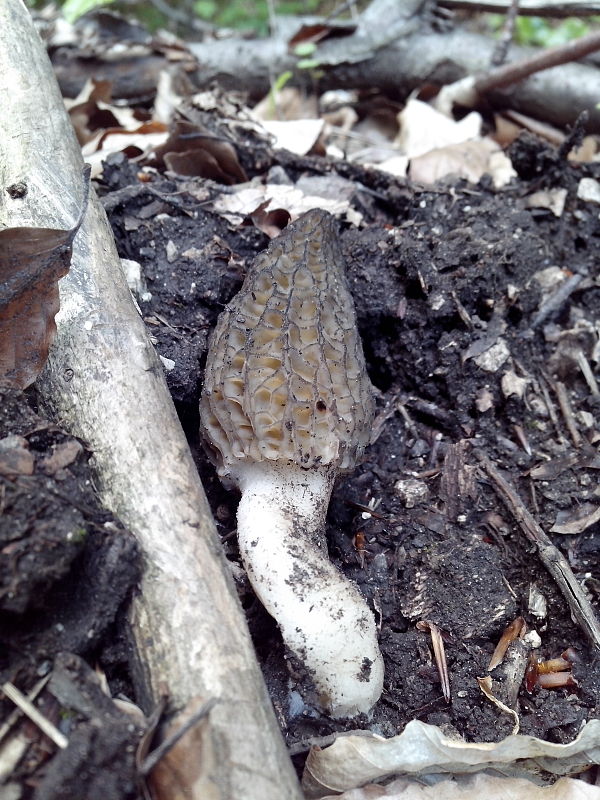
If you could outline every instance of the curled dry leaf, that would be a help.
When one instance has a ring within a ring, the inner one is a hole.
[[[335,800],[374,800],[378,798],[387,798],[387,800],[480,800],[483,796],[496,800],[600,800],[600,788],[572,778],[562,778],[550,786],[537,786],[526,779],[508,779],[501,776],[479,774],[474,776],[458,776],[427,786],[405,778],[398,779],[385,787],[370,785],[335,796]],[[334,800],[334,796],[329,795],[322,800]]]
[[[502,661],[510,643],[519,637],[522,637],[526,631],[526,625],[523,617],[516,617],[505,629],[496,647],[488,665],[488,671],[490,672],[496,668]]]
[[[6,228],[0,231],[0,377],[21,388],[28,387],[34,381],[44,365],[55,330],[54,318],[59,309],[58,280],[67,273],[70,265],[72,243],[85,214],[89,181],[89,170],[86,166],[85,177],[85,196],[81,213],[76,225],[70,230],[22,227]]]
[[[72,100],[66,99],[65,104],[81,146],[93,138],[96,131],[117,128],[127,130],[135,129],[140,125],[140,121],[135,116],[133,111],[129,108],[116,106],[111,104],[112,94],[112,81],[98,80],[92,78],[87,81],[77,98]]]
[[[264,185],[247,184],[232,192],[224,193],[214,199],[212,209],[223,216],[233,224],[241,224],[247,216],[252,218],[260,206],[262,212],[266,213],[287,211],[293,221],[303,213],[314,208],[319,208],[341,217],[356,225],[361,223],[362,215],[351,207],[349,200],[338,188],[337,198],[332,198],[323,192],[323,187],[313,184],[312,189],[306,182],[300,189],[298,184],[294,186],[268,183]]]
[[[111,128],[99,131],[96,136],[85,144],[82,149],[82,154],[92,169],[92,177],[97,177],[102,174],[103,163],[111,153],[123,152],[131,159],[148,153],[165,142],[168,136],[167,127],[164,123],[157,121],[150,121],[140,124],[132,130],[121,128]]]
[[[167,141],[155,151],[155,159],[177,174],[208,178],[229,185],[245,182],[248,178],[238,160],[234,146],[224,138],[218,136],[201,125],[180,119],[174,123]]]
[[[378,780],[395,775],[419,776],[437,774],[462,774],[496,770],[509,777],[529,777],[533,780],[540,780],[540,770],[556,775],[579,772],[600,759],[600,720],[595,719],[588,722],[575,740],[567,744],[557,744],[526,735],[511,735],[499,742],[466,742],[448,737],[437,727],[415,720],[408,723],[401,735],[386,739],[371,733],[340,735],[332,745],[323,749],[313,748],[309,753],[303,778],[303,787],[307,798],[321,798],[334,792],[341,792]]]
[[[553,526],[550,530],[555,533],[575,535],[580,533],[600,521],[600,507],[590,503],[584,503],[574,510],[570,509],[566,511],[559,511]]]
[[[511,716],[514,722],[512,734],[517,735],[520,725],[520,721],[517,712],[508,706],[495,695],[493,689],[493,681],[490,675],[482,678],[478,677],[477,680],[480,688],[487,698],[498,708],[503,712]]]
[[[302,43],[316,43],[324,39],[341,37],[350,35],[355,32],[356,28],[354,23],[327,23],[303,24],[300,28],[289,40],[288,45],[290,52],[293,52],[295,47]]]
[[[153,754],[146,758],[141,770],[143,774],[148,774],[148,782],[155,800],[183,800],[195,796],[194,791],[199,786],[205,786],[210,783],[215,761],[218,757],[206,718],[213,704],[200,697],[194,697],[188,703],[183,711],[162,732],[163,742],[170,740],[172,745],[165,748],[155,766],[150,766]]]
[[[471,112],[461,120],[457,122],[449,118],[428,104],[416,99],[409,99],[404,108],[398,115],[400,130],[395,142],[398,149],[412,159],[429,152],[433,150],[479,138],[481,133],[482,117],[476,112]]]

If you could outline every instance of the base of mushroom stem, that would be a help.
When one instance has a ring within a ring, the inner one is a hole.
[[[317,690],[323,710],[335,717],[352,716],[370,710],[381,694],[383,683],[383,664],[378,645],[374,616],[356,586],[344,577],[329,560],[322,532],[335,473],[328,466],[304,470],[287,462],[261,462],[257,464],[237,466],[233,474],[243,493],[238,510],[238,537],[241,556],[255,592],[267,610],[278,621],[284,641],[309,672]]]

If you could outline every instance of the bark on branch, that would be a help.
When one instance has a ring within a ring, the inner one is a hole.
[[[495,43],[491,38],[457,29],[443,34],[415,28],[415,14],[405,23],[404,33],[385,45],[372,44],[369,51],[365,50],[361,22],[353,35],[320,43],[313,57],[319,64],[318,75],[297,68],[297,59],[287,51],[287,35],[263,40],[247,40],[231,39],[191,44],[190,48],[200,61],[197,78],[204,84],[216,79],[227,88],[247,91],[254,100],[268,93],[272,81],[288,70],[292,72],[296,83],[311,87],[317,79],[320,90],[339,88],[371,89],[375,87],[394,96],[405,96],[426,82],[441,86],[471,75],[484,74],[489,68]],[[595,67],[578,63],[570,63],[539,72],[514,85],[491,91],[486,98],[494,107],[515,109],[559,126],[571,125],[583,110],[589,111],[588,131],[600,132],[600,111],[598,101],[599,72]],[[540,52],[531,48],[511,47],[510,61],[524,59]],[[376,42],[372,23],[370,28],[371,42]],[[386,18],[380,16],[380,25],[385,28]],[[344,52],[352,53],[351,59],[362,59],[349,61]]]
[[[600,2],[593,0],[586,2],[579,0],[519,0],[519,15],[561,18],[572,16],[592,16],[600,13]],[[506,13],[510,7],[512,0],[440,0],[440,5],[450,8],[464,9],[475,12],[484,11],[496,13]]]
[[[143,690],[148,707],[167,689],[175,711],[190,705],[194,697],[218,700],[200,726],[190,732],[192,780],[169,796],[226,800],[300,799],[301,795],[270,704],[239,603],[220,546],[207,502],[166,386],[159,361],[131,299],[104,211],[92,190],[88,211],[74,243],[71,271],[61,283],[61,310],[52,355],[38,386],[44,400],[67,428],[90,443],[103,502],[136,534],[144,554],[145,570],[140,591],[134,602],[131,622],[144,681]],[[48,58],[21,0],[4,0],[0,5],[0,104],[3,134],[0,144],[0,225],[69,228],[78,215],[82,195],[82,158],[56,84]],[[18,181],[28,186],[25,197],[11,198],[4,189]]]

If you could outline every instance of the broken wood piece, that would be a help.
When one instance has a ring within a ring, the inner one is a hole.
[[[176,725],[178,712],[198,695],[219,699],[203,722],[196,746],[203,767],[185,797],[225,800],[275,800],[301,797],[297,780],[283,744],[203,490],[167,388],[160,363],[132,301],[104,211],[92,191],[86,216],[74,243],[70,274],[61,283],[61,308],[55,345],[38,387],[43,401],[73,434],[85,439],[92,450],[101,499],[137,537],[145,562],[144,576],[130,613],[131,631],[137,646],[136,689],[147,712],[167,687]],[[5,197],[0,213],[0,224],[68,228],[78,216],[82,194],[82,159],[44,48],[22,1],[7,0],[0,4],[0,106],[3,110],[4,134],[0,143],[0,160],[7,185],[25,179],[30,189],[24,198]]]
[[[566,425],[575,447],[581,447],[581,436],[577,427],[571,407],[567,391],[563,383],[559,381],[553,381],[552,385],[557,397],[561,411],[563,415]]]
[[[68,738],[58,730],[55,725],[42,714],[38,710],[33,703],[10,682],[5,682],[1,688],[4,695],[10,700],[58,747],[64,750],[68,745]]]
[[[495,489],[529,541],[536,545],[540,559],[559,587],[569,606],[572,617],[580,626],[593,646],[600,649],[600,626],[590,603],[565,558],[555,546],[527,509],[518,494],[502,476],[485,454],[477,450],[473,450],[474,455],[492,481]]]
[[[451,702],[451,694],[448,670],[444,644],[441,631],[436,624],[428,620],[423,620],[416,623],[417,629],[424,632],[429,632],[431,636],[433,652],[444,698],[448,704]]]

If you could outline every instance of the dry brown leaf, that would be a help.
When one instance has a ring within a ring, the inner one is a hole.
[[[267,120],[285,120],[283,121],[306,119],[318,120],[318,101],[316,95],[312,94],[308,95],[294,87],[283,87],[282,89],[269,93],[253,108],[252,113],[255,118],[262,121]]]
[[[97,131],[117,128],[123,130],[130,130],[136,128],[140,125],[140,120],[135,117],[134,111],[130,108],[111,104],[112,81],[91,79],[87,81],[77,97],[71,100],[66,99],[65,104],[81,146],[94,138]]]
[[[288,48],[291,52],[299,43],[316,43],[327,38],[337,38],[350,35],[356,31],[356,25],[349,23],[336,24],[334,23],[318,23],[314,24],[303,24],[300,28],[288,41]]]
[[[178,119],[171,127],[171,132],[166,142],[155,150],[154,157],[157,161],[178,174],[208,178],[229,185],[245,182],[248,178],[238,160],[236,151],[231,143],[215,135],[199,124]]]
[[[216,197],[211,208],[234,224],[239,224],[252,215],[262,206],[263,211],[275,211],[286,210],[293,221],[305,211],[315,208],[321,208],[346,219],[353,224],[359,225],[363,217],[351,207],[348,199],[339,191],[336,199],[322,193],[318,193],[316,184],[313,192],[304,191],[296,186],[277,184],[255,185],[255,184],[240,187],[235,193],[229,193]]]
[[[270,201],[264,201],[255,211],[249,214],[255,226],[265,233],[270,238],[274,238],[279,235],[289,222],[291,218],[289,212],[283,209],[277,209],[267,210]]]
[[[403,110],[398,115],[398,122],[400,126],[400,131],[394,143],[397,148],[411,159],[434,150],[476,139],[480,136],[482,121],[481,116],[476,112],[472,112],[458,122],[449,118],[428,104],[416,99],[410,99]]]
[[[207,723],[207,719],[202,719],[193,727],[164,755],[151,772],[148,778],[154,800],[189,800],[187,798],[205,796],[210,799],[215,796],[212,785],[212,775],[214,771],[214,761],[217,756],[210,727]],[[197,697],[189,701],[185,708],[166,729],[160,731],[163,738],[173,735],[203,706],[204,701]]]
[[[84,145],[82,149],[83,156],[91,166],[92,172],[92,177],[97,177],[101,174],[103,161],[112,153],[123,152],[130,158],[147,154],[164,143],[168,137],[167,127],[163,122],[151,121],[142,124],[132,130],[127,130],[119,128],[104,130],[97,133],[95,137]]]
[[[44,365],[56,329],[54,318],[59,309],[58,280],[67,273],[70,265],[72,243],[85,213],[89,180],[89,169],[85,168],[85,197],[80,218],[74,228],[67,230],[22,227],[8,228],[0,231],[0,377],[24,389],[33,382]]]
[[[69,439],[64,442],[53,446],[51,454],[47,455],[40,461],[39,466],[41,470],[48,474],[54,474],[58,471],[73,463],[83,451],[83,447],[79,441],[75,439]]]
[[[430,151],[411,160],[409,171],[411,179],[423,184],[431,184],[449,175],[464,178],[473,183],[477,183],[485,173],[491,175],[497,189],[507,184],[515,174],[510,161],[501,151],[496,143],[490,137],[453,144]]]
[[[550,530],[555,533],[574,535],[582,532],[599,521],[600,521],[600,507],[590,503],[584,503],[573,511],[572,509],[558,512],[555,523]]]
[[[34,470],[34,464],[35,460],[33,455],[29,449],[28,440],[21,436],[12,434],[0,440],[0,475],[8,476],[21,475],[32,475]]]

